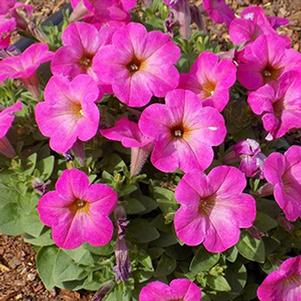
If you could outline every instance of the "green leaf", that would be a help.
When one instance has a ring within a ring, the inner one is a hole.
[[[32,154],[26,159],[25,164],[23,168],[24,169],[24,173],[28,175],[31,175],[35,168],[37,160],[37,153],[34,153]]]
[[[50,246],[54,244],[54,243],[51,237],[51,230],[49,229],[47,230],[39,236],[37,237],[33,237],[29,235],[25,235],[24,238],[25,242],[29,243],[36,246]]]
[[[276,220],[268,215],[262,212],[257,212],[256,221],[255,220],[255,225],[258,229],[262,231],[267,232],[272,229],[276,227],[277,227],[278,224]]]
[[[139,243],[145,243],[153,241],[160,237],[160,235],[157,229],[151,225],[150,224],[147,220],[143,219],[133,219],[129,224],[127,232],[128,236],[135,241]]]
[[[9,203],[0,209],[0,233],[6,234],[9,235],[19,235],[23,233],[22,225],[21,225],[18,213],[18,208],[17,203]]]
[[[231,291],[231,288],[227,280],[222,276],[218,276],[216,277],[212,276],[208,276],[207,281],[208,285],[213,289],[216,291],[227,292]]]
[[[57,247],[53,246],[49,247],[44,247],[39,250],[37,256],[36,264],[39,275],[45,286],[48,290],[52,289],[55,285],[55,282],[53,276],[53,272],[56,260],[57,254],[59,250]]]
[[[238,255],[238,251],[236,247],[235,246],[225,252],[226,258],[228,261],[232,262],[232,263],[236,261]]]
[[[197,274],[200,272],[208,271],[209,270],[218,262],[220,258],[220,254],[215,254],[207,252],[204,248],[200,248],[200,249],[197,253],[192,260],[190,265],[189,270],[195,274]]]
[[[160,278],[171,274],[175,269],[177,265],[177,263],[175,259],[165,255],[166,254],[162,255],[158,263],[155,273],[155,277]]]
[[[83,265],[88,265],[86,266],[93,265],[94,263],[93,257],[91,254],[84,246],[81,246],[77,248],[72,250],[64,250],[65,253],[69,256],[77,263]]]
[[[142,212],[145,211],[146,208],[145,207],[138,199],[134,198],[126,198],[126,201],[122,203],[125,209],[127,214],[137,214]]]
[[[51,175],[53,171],[54,167],[55,160],[54,156],[49,156],[37,162],[36,168],[40,171],[41,175],[41,177],[44,181],[48,179]]]
[[[252,261],[255,261],[260,263],[264,263],[265,259],[265,249],[263,241],[255,238],[244,232],[242,235],[240,240],[237,245],[238,252],[244,257]]]

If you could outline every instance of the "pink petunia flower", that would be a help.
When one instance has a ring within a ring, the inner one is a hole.
[[[87,141],[93,137],[97,132],[99,121],[99,111],[95,103],[99,95],[99,91],[96,83],[90,76],[84,75],[79,75],[70,82],[65,77],[54,76],[50,79],[45,89],[45,101],[37,104],[35,108],[35,117],[40,130],[43,135],[50,138],[50,147],[54,150],[60,153],[64,153],[71,149],[74,144],[78,139],[82,141]]]
[[[112,45],[106,46],[99,50],[93,61],[93,68],[103,82],[112,85],[113,92],[120,101],[130,106],[139,107],[146,105],[150,100],[153,95],[159,97],[164,97],[168,91],[174,89],[178,85],[179,73],[174,65],[177,61],[180,55],[180,50],[171,40],[169,36],[157,31],[147,32],[145,27],[141,24],[135,23],[130,23],[116,30],[112,38]]]
[[[233,246],[239,241],[240,233],[240,228],[247,228],[251,227],[255,219],[256,213],[256,206],[254,198],[250,195],[243,192],[247,184],[245,176],[240,170],[234,167],[226,166],[218,166],[210,171],[207,176],[203,173],[196,171],[191,173],[185,174],[177,186],[175,194],[177,202],[182,206],[176,211],[174,223],[176,234],[179,239],[186,244],[191,246],[195,246],[203,243],[205,248],[210,252],[218,253],[224,251]]]
[[[301,147],[299,146],[293,145],[283,154],[275,152],[269,155],[265,161],[263,170],[265,179],[267,180],[271,187],[276,201],[284,213],[286,218],[290,221],[295,221],[301,217],[301,208],[300,204],[301,196]]]
[[[273,35],[279,38],[280,37],[275,30],[273,26],[276,26],[276,22],[278,22],[278,17],[270,17],[270,20],[265,14],[264,9],[258,6],[253,6],[253,5],[244,9],[241,13],[239,18],[235,18],[231,23],[229,29],[230,38],[232,42],[236,45],[243,45],[251,42],[256,40],[256,38],[263,34],[268,35]],[[289,45],[291,41],[286,37],[282,37]],[[281,17],[280,23],[283,21]]]
[[[16,3],[16,0],[1,0],[0,3],[0,15],[6,15],[9,11],[12,7],[13,8]]]
[[[142,289],[139,296],[139,301],[201,301],[201,289],[195,284],[191,280],[183,278],[179,278],[171,281],[169,285],[166,284],[160,281],[155,281],[151,282],[144,287]]]
[[[48,45],[41,43],[35,43],[28,48],[22,53],[16,56],[8,57],[0,61],[0,68],[1,72],[0,77],[0,81],[10,78],[11,79],[21,79],[24,84],[31,93],[37,98],[39,98],[38,80],[36,76],[36,72],[40,65],[47,62],[51,60],[53,56],[52,52],[48,50]]]
[[[239,162],[239,169],[248,177],[253,177],[257,175],[261,178],[262,176],[263,163],[266,157],[261,151],[260,146],[258,142],[252,139],[248,139],[237,142],[231,149],[230,152],[225,155],[224,159],[224,163],[229,164]]]
[[[12,32],[16,29],[16,24],[15,19],[11,18],[7,18],[1,15],[0,16],[0,49],[2,48],[6,48],[9,46],[10,42],[10,36]]]
[[[229,91],[236,81],[236,67],[230,59],[220,59],[218,55],[208,51],[205,51],[200,54],[192,66],[190,72],[187,74],[181,74],[180,79],[179,88],[187,89],[192,91],[198,95],[204,106],[209,106],[214,107],[221,112],[227,104],[229,100]]]
[[[129,12],[136,6],[137,2],[136,0],[72,0],[71,3],[74,9],[71,15],[71,21],[79,20],[84,18],[84,20],[95,25],[99,28],[105,23],[113,21],[122,22],[128,23],[130,20],[130,16]]]
[[[231,22],[235,17],[234,13],[231,9],[225,2],[225,0],[203,0],[203,9],[207,12],[209,16],[215,23],[219,23],[221,24],[223,23],[229,26]]]
[[[239,57],[239,63],[237,76],[240,83],[246,88],[250,90],[256,90],[265,84],[278,79],[285,72],[292,70],[298,70],[301,66],[301,54],[293,49],[287,49],[287,42],[281,38],[274,35],[261,35],[252,43],[246,46],[243,52]]]
[[[142,168],[153,147],[153,141],[147,137],[143,135],[139,128],[137,123],[129,120],[127,117],[123,117],[115,123],[114,127],[100,130],[101,135],[102,135],[108,139],[115,141],[120,141],[125,148],[131,148],[131,175],[133,176],[138,174]]]
[[[301,292],[301,256],[295,256],[297,257],[289,258],[282,263],[279,268],[269,274],[258,288],[257,293],[258,299],[261,301],[296,301],[300,300]]]
[[[139,122],[139,127],[143,135],[154,139],[154,148],[151,157],[152,164],[158,169],[164,172],[173,172],[178,168],[186,172],[196,169],[204,170],[210,165],[213,159],[214,155],[212,147],[221,144],[224,140],[226,133],[226,129],[223,117],[215,108],[207,107],[203,107],[196,94],[190,91],[178,89],[170,92],[166,95],[165,104],[153,104],[146,108],[142,113]]]
[[[19,101],[14,104],[4,109],[0,112],[0,152],[4,155],[9,158],[13,158],[16,154],[14,149],[10,143],[6,136],[8,132],[9,128],[10,129],[15,118],[15,113],[21,110],[22,108],[22,103]]]
[[[266,139],[270,140],[284,136],[288,131],[294,128],[301,128],[301,93],[300,89],[301,81],[301,73],[291,71],[282,75],[279,80],[265,85],[257,90],[249,94],[248,99],[248,103],[252,111],[257,115],[261,116],[265,130],[269,133]]]
[[[112,34],[112,30],[109,26],[105,26],[98,31],[95,26],[84,22],[76,22],[69,25],[63,32],[62,37],[63,47],[59,48],[56,52],[51,63],[51,70],[54,75],[59,75],[66,76],[71,79],[80,74],[88,74],[96,80],[98,81],[95,73],[92,68],[93,59],[98,50],[109,42],[110,42]]]
[[[113,232],[113,224],[109,217],[117,203],[117,193],[111,188],[104,184],[89,184],[88,176],[82,171],[76,169],[64,170],[56,183],[55,190],[47,193],[39,200],[38,207],[38,211],[41,221],[46,225],[52,228],[52,238],[58,247],[66,249],[74,249],[86,242],[94,246],[103,246],[109,243],[112,238]]]

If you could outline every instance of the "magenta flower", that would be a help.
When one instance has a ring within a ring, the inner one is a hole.
[[[36,76],[36,72],[40,65],[49,61],[52,59],[53,53],[48,50],[48,45],[41,43],[35,43],[28,48],[22,53],[16,56],[8,57],[0,61],[0,69],[2,74],[0,74],[0,81],[8,79],[21,79],[24,84],[31,93],[38,99],[39,97],[38,80]]]
[[[113,225],[109,217],[117,203],[117,193],[111,188],[104,184],[89,184],[88,176],[82,171],[76,169],[64,170],[56,183],[55,190],[47,193],[39,200],[38,207],[38,211],[41,221],[46,225],[52,228],[52,237],[57,246],[61,248],[68,249],[76,248],[86,242],[94,246],[102,246],[108,244],[112,238],[113,232]]]
[[[60,75],[69,77],[71,79],[80,74],[87,74],[98,80],[92,68],[93,59],[98,50],[109,42],[112,34],[107,26],[103,27],[101,30],[97,30],[96,27],[90,24],[82,22],[76,22],[69,25],[63,32],[62,37],[63,46],[56,51],[51,64],[51,70],[54,75]]]
[[[269,133],[266,139],[270,140],[284,136],[288,131],[294,128],[301,128],[301,93],[300,89],[301,81],[301,74],[293,70],[282,75],[279,80],[265,85],[257,90],[249,94],[248,99],[248,104],[254,113],[261,116],[265,130]]]
[[[272,16],[270,20],[265,14],[264,9],[258,6],[249,6],[242,11],[239,18],[235,18],[231,23],[229,29],[230,38],[232,42],[236,45],[242,45],[256,40],[256,38],[263,34],[268,35],[273,35],[279,38],[280,37],[273,27],[275,26],[278,21],[278,17],[273,17]],[[282,37],[289,45],[290,41],[288,37]],[[283,22],[282,17],[280,21]]]
[[[104,83],[111,84],[115,95],[122,102],[130,106],[139,107],[146,105],[150,100],[153,95],[159,97],[164,97],[168,91],[174,89],[178,85],[179,73],[174,65],[177,61],[180,55],[180,50],[170,39],[168,35],[155,31],[148,33],[142,24],[134,23],[130,23],[116,30],[112,38],[112,45],[106,46],[99,50],[93,61],[93,68]]]
[[[252,43],[247,46],[239,57],[238,73],[237,73],[239,82],[246,88],[250,90],[256,90],[265,84],[277,79],[285,72],[291,70],[299,70],[301,66],[301,54],[293,49],[287,49],[287,42],[281,38],[274,35],[261,35]]]
[[[300,204],[301,194],[301,174],[300,170],[301,166],[301,147],[299,146],[293,145],[283,154],[275,152],[269,155],[264,164],[264,176],[272,188],[275,199],[279,206],[283,211],[288,221],[296,221],[301,215],[301,208]]]
[[[204,106],[209,106],[214,107],[221,112],[227,104],[229,100],[229,91],[236,81],[236,68],[230,59],[220,59],[218,55],[208,51],[206,51],[200,54],[192,66],[190,72],[187,74],[181,74],[180,79],[179,88],[187,89],[192,91],[198,95]]]
[[[10,36],[12,32],[16,29],[16,24],[15,19],[11,18],[7,18],[2,15],[0,15],[0,49],[2,48],[6,48],[9,46],[10,42]]]
[[[177,186],[175,194],[177,202],[182,206],[176,211],[174,223],[176,234],[179,239],[186,244],[191,246],[195,246],[203,243],[205,248],[210,252],[218,253],[224,251],[233,246],[239,241],[240,233],[240,228],[248,228],[252,226],[256,216],[256,206],[254,198],[250,195],[242,192],[246,186],[246,181],[245,176],[238,168],[227,166],[218,166],[210,171],[207,176],[203,173],[196,171],[191,173],[185,174]]]
[[[153,104],[146,108],[142,113],[139,122],[139,127],[144,136],[154,139],[154,148],[151,157],[152,164],[158,169],[164,172],[173,172],[178,168],[186,172],[196,169],[204,170],[210,165],[213,159],[214,155],[212,147],[221,144],[224,140],[226,133],[226,129],[223,117],[215,108],[207,107],[203,107],[196,94],[190,91],[181,89],[171,91],[166,95],[165,104]]]
[[[268,275],[258,289],[257,292],[258,299],[261,301],[299,301],[301,294],[301,256],[295,256],[297,257],[290,258],[284,261],[280,266],[280,267]]]
[[[102,135],[108,139],[115,141],[120,141],[125,148],[131,148],[131,175],[133,176],[138,174],[141,170],[153,147],[153,141],[147,137],[143,135],[139,128],[137,123],[130,121],[127,117],[123,117],[115,123],[114,127],[100,130],[101,135]]]
[[[183,278],[179,278],[181,279],[176,279],[170,282],[170,284],[168,285],[160,281],[155,281],[151,282],[144,287],[142,289],[139,296],[139,301],[201,301],[201,289],[195,284],[191,280]]]
[[[15,155],[15,151],[9,141],[6,137],[8,131],[11,127],[14,120],[15,116],[14,114],[22,109],[22,104],[19,100],[18,102],[4,109],[0,112],[0,152],[4,155],[9,158],[13,158]]]
[[[71,149],[74,144],[77,140],[86,141],[92,138],[97,132],[99,121],[99,111],[95,102],[98,98],[99,92],[97,85],[93,79],[86,75],[79,75],[70,82],[65,77],[54,76],[50,79],[45,89],[45,101],[37,104],[35,108],[35,117],[40,130],[43,135],[50,138],[50,147],[54,150],[60,153],[64,153]]]
[[[12,7],[13,8],[16,3],[16,0],[1,0],[0,3],[0,15],[6,15],[9,11]]]
[[[203,8],[208,14],[211,19],[216,23],[223,23],[229,26],[231,22],[235,17],[235,16],[233,12],[229,6],[225,3],[225,0],[203,0]]]
[[[239,162],[239,169],[248,177],[253,177],[257,175],[262,176],[263,163],[265,159],[265,155],[261,151],[260,146],[258,142],[252,139],[248,139],[237,142],[232,148],[230,152],[225,155],[224,159],[224,163],[229,164]]]

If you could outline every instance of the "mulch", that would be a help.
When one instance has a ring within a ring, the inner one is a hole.
[[[93,294],[89,294],[55,289],[57,290],[47,291],[40,280],[37,272],[35,268],[35,253],[31,246],[25,243],[21,237],[9,237],[4,235],[0,235],[0,301],[10,301],[14,300],[27,301],[75,301],[79,300],[86,301],[91,300]],[[277,0],[271,1],[232,0],[228,1],[237,13],[250,4],[262,4],[269,15],[276,15],[290,19],[290,25],[281,31],[291,37],[293,47],[297,50],[301,51],[301,0]],[[35,17],[42,21],[59,9],[63,4],[67,3],[67,0],[25,0],[26,4],[32,4],[35,8]],[[224,41],[230,39],[224,26],[213,24],[210,20],[206,20],[206,27],[210,34],[210,38],[224,45]]]

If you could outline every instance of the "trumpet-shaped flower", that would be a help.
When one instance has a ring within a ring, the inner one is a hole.
[[[167,93],[165,100],[165,104],[153,104],[146,108],[142,113],[139,122],[139,127],[144,136],[146,136],[154,140],[154,148],[151,157],[151,161],[154,166],[160,170],[166,172],[173,172],[178,168],[186,172],[196,169],[203,170],[209,166],[213,159],[214,155],[212,147],[221,144],[224,140],[226,133],[226,129],[223,117],[215,108],[207,107],[203,107],[197,95],[190,91],[178,89]]]
[[[50,137],[50,147],[54,150],[60,153],[64,153],[71,149],[74,144],[77,140],[86,141],[92,138],[97,132],[99,121],[99,111],[95,102],[98,98],[99,92],[98,88],[94,80],[89,75],[79,75],[70,82],[64,77],[53,76],[49,81],[45,89],[45,101],[37,104],[35,110],[36,120],[40,130],[45,137]]]
[[[250,90],[256,90],[265,84],[278,79],[285,72],[292,70],[299,70],[301,67],[301,54],[293,49],[287,49],[287,42],[282,38],[272,35],[261,35],[252,43],[246,46],[243,52],[239,57],[239,63],[237,76],[240,83],[246,88]]]
[[[301,74],[293,70],[282,75],[279,80],[265,85],[257,90],[249,94],[248,99],[249,105],[254,113],[261,116],[265,130],[269,133],[266,139],[270,140],[284,136],[290,129],[297,128],[301,128],[301,93],[300,89],[301,83]]]
[[[12,18],[7,18],[1,15],[0,16],[0,49],[2,48],[6,48],[9,46],[10,42],[10,36],[12,32],[16,29],[16,23],[14,19]]]
[[[203,173],[196,171],[191,173],[185,174],[177,186],[175,195],[177,201],[181,206],[176,212],[174,222],[176,234],[179,239],[186,244],[191,246],[195,246],[203,243],[205,248],[210,252],[222,252],[233,246],[238,242],[240,235],[240,228],[247,228],[251,227],[255,219],[256,213],[256,206],[254,198],[250,195],[242,192],[246,186],[246,181],[245,176],[238,168],[227,166],[218,166],[210,171],[207,176]]]
[[[265,160],[263,170],[265,178],[272,187],[275,199],[279,206],[283,211],[288,221],[295,221],[301,217],[301,147],[299,146],[293,145],[283,154],[275,152],[269,155],[267,159]]]
[[[14,104],[4,109],[0,112],[0,152],[9,158],[13,158],[15,155],[15,151],[9,141],[6,137],[6,135],[11,127],[15,117],[15,113],[21,110],[22,108],[22,103],[19,101]]]
[[[52,237],[57,246],[66,249],[71,249],[76,248],[86,242],[94,246],[103,246],[111,241],[113,233],[113,225],[109,217],[116,205],[117,201],[117,193],[111,188],[104,184],[89,184],[88,176],[82,171],[76,169],[64,170],[56,183],[55,190],[47,193],[39,200],[38,207],[38,211],[41,221],[46,225],[52,228]]]
[[[229,26],[231,22],[234,18],[235,17],[234,13],[230,8],[225,2],[225,0],[203,0],[203,8],[208,14],[211,19],[216,23],[223,23]]]
[[[169,36],[158,31],[148,32],[142,24],[134,23],[130,23],[116,30],[112,38],[112,45],[106,46],[99,50],[93,61],[92,67],[104,83],[111,84],[113,92],[120,101],[130,106],[139,107],[146,105],[150,100],[153,95],[159,97],[164,97],[168,91],[174,89],[178,85],[179,73],[174,65],[177,61],[180,55],[180,49],[171,41]]]
[[[51,70],[54,75],[60,75],[69,77],[71,79],[80,74],[87,74],[94,78],[97,79],[92,67],[93,60],[98,50],[110,41],[112,34],[112,30],[109,26],[105,26],[98,31],[95,26],[84,22],[73,22],[63,31],[62,38],[63,46],[56,51],[51,64]]]
[[[187,74],[181,74],[180,79],[179,88],[187,89],[192,91],[198,95],[204,106],[208,106],[215,107],[218,111],[222,111],[229,101],[229,91],[236,81],[236,68],[230,59],[220,59],[219,56],[206,50],[205,52],[201,53],[192,66],[190,72]]]
[[[201,301],[201,289],[195,284],[191,280],[183,278],[179,278],[181,279],[176,279],[170,282],[170,284],[168,285],[160,281],[155,281],[151,282],[144,287],[142,289],[139,296],[139,301]]]
[[[257,293],[258,299],[261,301],[296,301],[300,299],[301,293],[301,256],[295,256],[297,257],[290,258],[286,260],[281,264],[279,268],[269,274],[258,288]]]
[[[276,22],[284,22],[282,18],[274,17],[269,18],[264,14],[264,9],[258,6],[249,6],[242,11],[239,18],[235,18],[231,23],[229,29],[230,38],[233,43],[237,45],[242,45],[256,40],[256,38],[263,34],[268,35],[273,35],[279,38],[280,37],[276,31],[275,32],[274,26],[277,26]],[[290,40],[286,37],[282,37],[287,43],[289,45]]]

